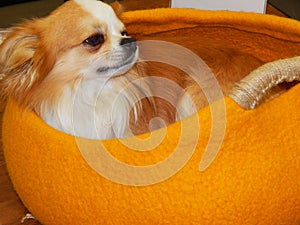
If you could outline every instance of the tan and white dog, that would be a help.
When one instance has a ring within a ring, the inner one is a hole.
[[[126,28],[110,6],[100,1],[92,0],[73,0],[65,3],[46,17],[27,21],[14,28],[0,47],[0,73],[4,75],[0,83],[2,97],[10,96],[27,110],[34,110],[47,123],[53,127],[67,133],[88,138],[105,139],[124,137],[145,132],[149,130],[159,128],[161,124],[149,128],[149,124],[153,118],[159,117],[164,121],[163,125],[167,125],[175,121],[178,117],[176,108],[187,107],[184,96],[171,87],[165,87],[160,89],[167,91],[169,96],[175,99],[172,104],[165,99],[154,97],[152,93],[159,86],[165,86],[149,79],[140,79],[153,75],[171,80],[177,84],[190,95],[198,108],[206,104],[199,86],[187,75],[180,70],[171,66],[153,62],[137,63],[139,58],[139,48],[136,40],[127,35]],[[229,46],[209,40],[187,40],[182,37],[164,38],[164,41],[171,41],[191,49],[201,57],[213,71],[225,93],[232,87],[233,83],[239,80],[261,64],[260,61]],[[194,109],[185,109],[186,112],[195,113]]]

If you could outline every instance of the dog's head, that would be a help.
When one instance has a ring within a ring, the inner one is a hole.
[[[0,47],[0,72],[3,78],[1,81],[2,95],[13,95],[18,101],[26,106],[31,105],[33,94],[38,95],[46,95],[61,89],[63,85],[71,85],[82,79],[109,79],[110,77],[122,74],[129,70],[136,61],[138,57],[138,53],[135,39],[128,36],[124,25],[118,18],[111,6],[96,0],[73,0],[65,3],[48,16],[44,18],[28,21],[14,28],[7,38]]]

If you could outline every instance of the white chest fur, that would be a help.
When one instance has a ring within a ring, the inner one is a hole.
[[[134,116],[137,116],[138,110],[135,103],[137,103],[143,97],[151,95],[147,83],[143,82],[142,86],[140,81],[138,86],[131,82],[126,76],[105,81],[101,80],[88,80],[78,83],[76,87],[65,89],[57,104],[56,110],[45,110],[47,113],[41,116],[46,123],[55,128],[72,135],[95,139],[107,139],[132,136],[131,132],[129,128],[130,112],[132,110]]]

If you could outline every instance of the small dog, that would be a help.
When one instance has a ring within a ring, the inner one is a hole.
[[[0,71],[3,77],[0,83],[2,97],[10,96],[21,106],[28,110],[33,110],[48,124],[57,129],[70,134],[95,139],[106,139],[126,137],[143,133],[165,126],[179,119],[194,113],[195,109],[187,105],[186,94],[191,97],[197,110],[207,104],[200,87],[189,76],[179,69],[157,62],[151,62],[137,63],[139,58],[139,50],[136,40],[128,35],[124,25],[118,18],[112,7],[100,1],[92,0],[73,0],[65,3],[46,17],[27,21],[13,28],[11,32],[0,47]],[[234,83],[262,64],[259,60],[232,47],[209,40],[191,40],[181,37],[164,37],[154,36],[148,38],[173,42],[192,50],[206,62],[216,76],[224,93],[231,89]],[[164,78],[176,83],[186,93],[178,93],[178,90],[167,83],[163,83],[153,77]],[[172,98],[172,102],[152,94],[160,91]]]

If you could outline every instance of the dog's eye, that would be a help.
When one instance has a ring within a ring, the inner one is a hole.
[[[122,31],[121,34],[123,36],[128,36],[128,35],[127,31]]]
[[[104,43],[105,39],[103,34],[95,34],[91,36],[83,41],[83,43],[92,47],[95,47],[99,45]]]

